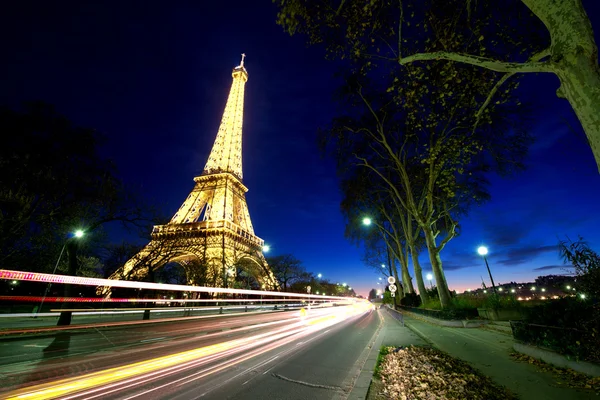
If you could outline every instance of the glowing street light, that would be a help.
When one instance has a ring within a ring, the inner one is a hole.
[[[488,271],[494,292],[496,295],[496,287],[490,270],[488,262],[486,256],[488,253],[488,248],[484,246],[480,246],[477,250],[478,254],[483,257]]]
[[[434,276],[430,273],[429,272],[426,276],[426,277],[429,281],[430,283],[430,287],[433,289],[432,281],[433,277]]]

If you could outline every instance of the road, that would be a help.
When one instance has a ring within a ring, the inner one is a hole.
[[[358,373],[367,348],[379,326],[380,317],[368,308],[346,306],[312,309],[303,317],[298,311],[252,314],[209,316],[192,320],[188,318],[167,323],[117,327],[0,339],[0,377],[3,382],[0,398],[18,398],[109,399],[200,399],[254,399],[259,398],[282,399],[325,399],[344,398],[351,388],[354,378]]]

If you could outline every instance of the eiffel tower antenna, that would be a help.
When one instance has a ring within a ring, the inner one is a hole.
[[[151,241],[135,256],[126,262],[124,266],[111,275],[110,279],[142,279],[152,275],[153,271],[171,262],[179,263],[185,269],[188,283],[212,287],[228,287],[234,282],[238,270],[245,271],[247,275],[252,276],[257,287],[278,288],[277,283],[262,253],[264,241],[255,235],[244,194],[248,191],[242,180],[242,134],[245,84],[248,80],[248,74],[244,66],[245,54],[242,54],[241,63],[231,71],[233,80],[219,129],[207,162],[201,175],[194,178],[195,186],[168,224],[154,227]]]

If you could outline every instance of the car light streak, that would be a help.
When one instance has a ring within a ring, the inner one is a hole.
[[[215,294],[216,293],[258,295],[274,296],[281,297],[295,297],[319,300],[328,299],[335,299],[349,302],[364,302],[367,300],[348,297],[314,295],[286,292],[278,292],[258,290],[240,289],[222,288],[168,284],[104,279],[40,273],[0,269],[0,279],[61,284],[70,284],[100,287],[115,287],[141,289],[152,289],[170,291],[199,292]]]
[[[56,302],[60,303],[64,302],[75,303],[154,303],[159,304],[182,303],[250,303],[254,305],[260,305],[260,303],[273,302],[284,302],[284,299],[226,299],[167,299],[145,298],[113,298],[91,297],[53,297],[33,296],[13,296],[1,295],[0,301],[12,301],[35,302],[39,302],[44,298],[44,302]],[[288,300],[295,305],[301,306],[298,299]],[[322,303],[328,301],[321,299],[315,299],[314,302]],[[104,310],[121,310],[120,308],[114,309],[109,309],[105,308]]]
[[[176,373],[214,361],[237,352],[255,349],[232,360],[228,360],[180,380],[200,379],[207,375],[221,370],[299,338],[327,328],[348,318],[365,312],[366,307],[338,307],[311,311],[311,315],[301,318],[296,317],[294,322],[290,322],[286,325],[264,333],[211,345],[174,354],[91,373],[82,376],[69,378],[17,390],[8,394],[8,399],[73,398],[100,392],[96,397],[106,394],[106,389],[122,390],[130,385],[135,385]],[[262,326],[278,323],[275,321],[257,325]]]
[[[195,373],[134,395],[122,400],[132,399],[172,385],[181,386],[220,371],[286,344],[304,337],[319,329],[312,329],[308,330],[304,329],[300,326],[296,326],[294,330],[270,336],[257,343],[248,343],[238,348],[229,350],[222,355],[223,357],[229,355],[234,352],[239,352],[259,346],[261,347],[250,352]],[[109,386],[77,394],[73,396],[62,398],[66,400],[82,397],[86,399],[92,399],[133,387],[145,383],[152,382],[158,374],[160,378],[177,373],[185,372],[185,370],[207,363],[201,360],[199,363],[190,362],[185,365],[171,368],[167,371],[163,370],[117,383]],[[256,366],[228,379],[228,381],[246,373],[250,370],[257,368]],[[89,395],[100,390],[102,392],[90,397]],[[268,343],[278,339],[283,339],[275,343]],[[317,338],[315,337],[304,342],[307,343]],[[285,353],[295,350],[291,349],[283,353]],[[113,388],[111,391],[105,391],[109,388]],[[278,357],[272,357],[271,361]]]

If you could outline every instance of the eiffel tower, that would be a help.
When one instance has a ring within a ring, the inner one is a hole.
[[[124,266],[111,275],[109,279],[143,279],[151,272],[171,262],[176,262],[185,268],[188,284],[215,287],[232,287],[239,269],[252,277],[260,287],[274,289],[279,287],[262,253],[264,241],[255,235],[245,197],[248,190],[242,181],[242,136],[244,89],[249,76],[244,66],[245,54],[242,54],[241,63],[231,71],[233,80],[217,136],[202,174],[194,178],[195,186],[172,219],[165,225],[154,226],[149,243],[135,256],[126,262]]]

